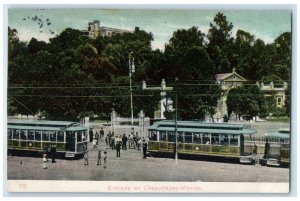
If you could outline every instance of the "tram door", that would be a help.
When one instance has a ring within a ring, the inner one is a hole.
[[[66,151],[70,151],[75,152],[75,139],[76,141],[74,133],[70,131],[67,131],[66,134]]]
[[[245,151],[244,150],[244,135],[240,135],[240,155],[242,155],[243,156]]]

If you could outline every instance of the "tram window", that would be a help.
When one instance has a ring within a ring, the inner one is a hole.
[[[169,132],[167,133],[168,137],[167,140],[168,138],[168,142],[175,142],[175,133],[173,132]]]
[[[26,140],[28,135],[28,131],[26,130],[21,130],[21,140]]]
[[[167,139],[167,137],[166,132],[160,132],[160,136],[159,137],[160,141],[166,141]]]
[[[34,131],[33,130],[29,130],[28,135],[28,140],[34,140]]]
[[[219,134],[212,134],[212,138],[211,138],[213,146],[214,145],[219,145]]]
[[[199,133],[194,133],[194,143],[198,143],[201,144],[201,134]]]
[[[154,131],[150,131],[149,134],[149,140],[155,140],[156,142],[157,138],[157,133]]]
[[[192,133],[185,133],[185,138],[184,139],[185,143],[192,143]]]
[[[11,139],[12,137],[12,133],[11,129],[6,130],[8,131],[8,139]]]
[[[60,142],[64,142],[64,132],[60,131],[58,131],[57,134],[57,141]]]
[[[85,143],[86,140],[86,137],[87,133],[88,132],[84,131],[82,133],[82,139]]]
[[[45,141],[49,141],[49,131],[43,131],[42,134],[42,140]]]
[[[220,137],[220,145],[227,145],[225,146],[229,145],[229,139],[227,134],[221,134]]]
[[[19,140],[19,136],[20,132],[19,130],[13,130],[13,139],[18,140]]]
[[[179,132],[178,135],[178,142],[184,143],[183,142],[183,132]]]
[[[37,141],[41,141],[41,131],[35,131],[35,140]]]
[[[230,138],[230,146],[238,146],[238,135],[231,135]]]
[[[78,132],[77,133],[77,142],[82,142],[82,132],[80,131]]]
[[[50,131],[50,141],[55,142],[56,140],[56,132],[54,131]]]
[[[203,139],[202,144],[211,144],[210,139],[210,134],[203,134]]]

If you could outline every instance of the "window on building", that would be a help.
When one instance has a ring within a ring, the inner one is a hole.
[[[230,146],[238,146],[238,135],[230,135]]]
[[[178,142],[183,143],[184,138],[183,133],[184,132],[179,132],[177,133],[178,135]]]
[[[34,140],[34,131],[33,130],[29,130],[28,135],[28,140]]]
[[[28,130],[21,130],[21,140],[27,140],[28,132]]]
[[[77,142],[82,142],[82,131],[78,131],[77,134]]]
[[[212,134],[212,139],[211,137],[212,142],[210,142],[214,145],[219,145],[219,134]]]
[[[198,143],[201,144],[202,143],[201,140],[202,138],[200,133],[194,133],[194,143]]]
[[[156,141],[157,139],[157,135],[156,131],[149,131],[149,140],[153,140]]]
[[[58,131],[57,134],[57,141],[60,142],[64,142],[64,132],[60,131]]]
[[[54,131],[50,131],[50,141],[55,142],[56,140],[56,132]]]
[[[277,100],[277,106],[282,106],[282,97],[278,97]]]
[[[175,142],[175,132],[167,132],[167,134],[168,136],[167,135],[168,142]]]
[[[41,141],[41,131],[35,131],[35,140],[37,141]]]
[[[210,134],[202,134],[202,144],[211,144],[210,139]]]
[[[13,139],[18,140],[19,140],[20,130],[13,130]]]
[[[184,142],[187,143],[192,143],[192,133],[185,133],[185,135]]]
[[[45,141],[49,141],[49,131],[43,131],[42,134],[42,140]]]
[[[7,130],[8,135],[8,139],[11,139],[12,137],[12,130],[10,129]]]
[[[166,141],[167,140],[167,136],[166,132],[161,132],[160,131],[159,136],[160,141]]]
[[[220,145],[227,145],[225,146],[229,145],[229,138],[227,134],[221,134],[220,137]]]

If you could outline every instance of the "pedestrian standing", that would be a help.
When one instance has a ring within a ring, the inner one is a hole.
[[[96,145],[100,144],[99,143],[100,136],[98,132],[96,131],[95,135],[96,141]]]
[[[145,140],[144,138],[143,143],[143,154],[144,156],[142,157],[146,159],[147,155],[146,157],[147,147],[147,142]]]
[[[89,142],[92,142],[93,140],[94,133],[93,132],[92,127],[89,132]]]
[[[107,135],[105,139],[106,145],[107,147],[109,143],[108,137]]]
[[[43,148],[45,149],[43,150],[45,155],[46,160],[48,161],[48,153],[49,151],[47,146]]]
[[[43,169],[47,169],[46,163],[47,161],[46,154],[43,154]]]
[[[112,150],[115,149],[115,137],[113,132],[112,134],[110,142],[110,145]]]
[[[52,163],[56,163],[56,159],[55,161],[56,155],[56,147],[54,144],[51,148],[51,153]]]
[[[99,150],[98,155],[97,166],[100,165],[101,165],[102,156],[101,155],[101,150]]]
[[[104,137],[104,131],[102,127],[101,126],[100,134],[100,138]]]
[[[84,165],[89,165],[88,160],[88,151],[86,151],[84,155]]]
[[[121,142],[118,141],[116,146],[116,150],[117,156],[115,157],[120,157],[120,156]]]
[[[104,168],[106,168],[107,162],[107,151],[104,151]]]
[[[122,141],[122,148],[123,150],[127,150],[127,141],[128,139],[125,134],[123,134]]]
[[[93,140],[93,148],[97,148],[97,141],[95,137]]]
[[[111,139],[112,135],[110,131],[109,130],[108,137],[108,144],[111,145]]]

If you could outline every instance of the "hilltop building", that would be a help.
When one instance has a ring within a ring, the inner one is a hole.
[[[82,30],[83,34],[93,39],[95,39],[100,36],[104,37],[107,36],[111,36],[116,34],[133,33],[132,31],[131,31],[120,29],[108,27],[100,26],[100,21],[98,20],[94,20],[93,22],[89,22],[88,25],[88,30]]]

